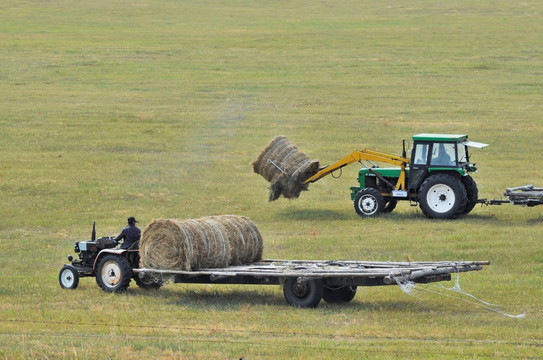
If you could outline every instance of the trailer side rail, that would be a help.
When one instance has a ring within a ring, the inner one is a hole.
[[[271,277],[286,278],[291,277],[314,278],[333,278],[344,277],[355,278],[360,277],[364,278],[375,277],[402,277],[408,280],[413,280],[426,276],[481,270],[483,265],[488,265],[489,261],[453,261],[431,262],[377,262],[343,261],[293,260],[264,260],[257,263],[239,266],[232,266],[224,268],[206,269],[201,269],[193,271],[152,269],[145,268],[132,270],[137,273],[168,276],[179,276],[183,278],[203,277],[210,277],[211,281],[228,277]]]

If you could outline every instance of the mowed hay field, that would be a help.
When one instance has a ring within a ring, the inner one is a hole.
[[[277,359],[286,358],[449,359],[543,358],[542,242],[543,206],[531,208],[509,205],[476,208],[468,216],[454,221],[428,220],[418,208],[401,202],[392,214],[366,220],[356,216],[349,194],[360,165],[347,166],[338,180],[330,176],[314,184],[297,199],[268,202],[269,183],[252,171],[252,163],[271,139],[282,134],[324,166],[357,149],[366,148],[400,156],[402,140],[421,132],[461,133],[491,146],[471,154],[480,171],[474,175],[481,197],[500,198],[505,188],[528,184],[543,185],[543,4],[539,1],[248,1],[121,0],[117,1],[1,1],[0,10],[0,359]],[[61,290],[57,274],[76,242],[90,238],[93,220],[99,236],[118,235],[128,216],[136,216],[142,229],[157,218],[189,219],[224,214],[247,216],[258,226],[264,240],[264,258],[397,261],[490,260],[491,266],[459,276],[462,289],[512,315],[527,314],[518,320],[453,297],[435,295],[421,289],[411,297],[396,286],[360,288],[354,300],[345,306],[322,303],[315,310],[288,307],[279,286],[205,285],[168,284],[156,292],[143,291],[133,283],[125,294],[105,294],[91,278],[82,278],[76,291]]]

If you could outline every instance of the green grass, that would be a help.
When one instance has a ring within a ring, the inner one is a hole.
[[[328,164],[356,149],[365,148],[400,155],[401,141],[418,132],[466,133],[473,140],[492,144],[473,155],[480,170],[475,176],[481,197],[500,198],[505,188],[532,183],[542,187],[543,91],[543,7],[538,1],[340,1],[105,1],[79,2],[55,0],[41,2],[5,0],[0,6],[0,341],[0,358],[124,359],[387,358],[543,358],[542,247],[543,207],[476,207],[469,216],[455,221],[426,220],[419,209],[400,203],[394,213],[375,219],[358,219],[349,197],[349,187],[356,183],[357,164],[343,169],[343,177],[316,182],[298,200],[267,203],[268,185],[250,166],[270,139],[282,133],[312,157]],[[76,291],[61,290],[57,275],[76,241],[88,238],[95,219],[99,236],[116,235],[130,215],[136,216],[143,227],[155,218],[172,217],[182,219],[229,213],[249,216],[262,230],[265,258],[299,259],[422,260],[491,260],[482,272],[461,274],[461,288],[511,314],[527,313],[525,319],[511,319],[466,302],[421,291],[411,297],[394,287],[361,288],[352,303],[340,306],[323,303],[316,309],[302,310],[287,306],[279,287],[168,284],[157,292],[145,292],[132,285],[126,295],[104,294],[92,279],[82,279]]]

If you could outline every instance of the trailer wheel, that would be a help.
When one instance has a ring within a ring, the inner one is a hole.
[[[132,270],[128,261],[125,257],[114,255],[106,255],[99,263],[96,274],[96,282],[104,291],[113,293],[125,291],[129,286],[132,276]]]
[[[152,276],[148,276],[140,277],[138,273],[134,278],[135,281],[138,286],[143,289],[154,289],[158,290],[163,285],[163,281],[156,278]]]
[[[328,303],[345,303],[349,302],[353,299],[356,294],[357,288],[356,286],[350,286],[328,287],[325,286],[323,289],[323,299]]]
[[[289,304],[295,307],[300,307],[304,308],[309,307],[316,307],[321,301],[323,294],[323,287],[320,279],[315,279],[300,281],[296,278],[287,278],[284,284],[283,290],[285,298]]]
[[[359,215],[363,217],[367,217],[376,216],[383,212],[385,207],[385,202],[384,198],[378,190],[374,188],[365,188],[358,192],[354,200],[354,206],[355,210]]]
[[[74,266],[70,265],[64,265],[61,269],[59,273],[59,280],[60,286],[64,289],[75,289],[78,287],[79,279],[79,274],[77,270]]]
[[[462,177],[462,182],[465,188],[467,195],[467,203],[465,208],[463,212],[463,214],[468,214],[474,208],[477,203],[478,197],[478,190],[477,186],[475,182],[471,176],[467,175]]]
[[[465,187],[458,178],[447,174],[435,174],[427,178],[420,187],[419,196],[419,205],[424,214],[430,218],[449,219],[455,218],[462,214],[467,205],[467,196]]]

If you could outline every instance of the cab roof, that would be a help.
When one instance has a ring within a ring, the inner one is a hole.
[[[453,134],[438,134],[426,133],[422,133],[413,136],[413,140],[424,141],[429,141],[452,142],[461,142],[466,141],[468,137],[467,135]]]
[[[467,135],[453,134],[439,134],[423,133],[412,136],[414,141],[421,141],[444,142],[448,142],[461,143],[465,145],[470,147],[481,148],[488,146],[488,144],[471,141],[469,141]]]

